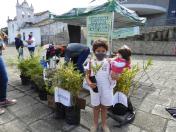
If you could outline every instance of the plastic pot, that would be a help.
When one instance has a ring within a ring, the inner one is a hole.
[[[65,119],[65,114],[66,110],[65,112],[66,106],[64,106],[64,105],[60,103],[56,103],[56,111],[55,109],[56,114],[56,118],[59,119]]]
[[[71,106],[73,107],[65,107],[65,119],[66,123],[68,123],[70,125],[79,125],[80,123],[80,112],[81,112],[79,107],[75,106]]]
[[[47,100],[47,92],[44,90],[39,90],[39,93],[38,93],[40,100],[45,101]]]
[[[29,85],[30,83],[30,78],[23,75],[20,75],[22,85]]]

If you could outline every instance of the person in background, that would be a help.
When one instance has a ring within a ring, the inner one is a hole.
[[[6,45],[8,44],[8,37],[4,32],[3,34],[3,40]]]
[[[24,47],[23,42],[21,39],[21,34],[18,34],[16,38],[15,39],[15,43],[16,49],[18,53],[18,59],[23,58],[23,45]]]
[[[26,39],[26,41],[28,45],[27,46],[31,57],[33,57],[35,49],[36,44],[35,43],[35,39],[32,34],[33,33],[30,33],[28,39],[27,41]]]
[[[56,50],[56,54],[60,53],[60,56],[63,56],[65,60],[66,64],[67,63],[70,61],[72,61],[74,65],[75,63],[77,68],[83,75],[85,73],[84,69],[83,64],[87,58],[90,53],[90,51],[89,46],[88,48],[85,44],[75,43],[70,43],[66,46],[61,45],[57,45],[54,47],[58,50]]]
[[[7,92],[8,78],[6,69],[2,56],[2,50],[5,50],[5,45],[3,41],[3,39],[0,34],[0,108],[6,106],[12,105],[16,103],[17,101],[15,99],[9,100],[11,99],[7,99]],[[0,109],[0,113],[4,113],[4,110]]]

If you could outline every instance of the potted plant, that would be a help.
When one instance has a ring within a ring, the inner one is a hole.
[[[139,68],[139,66],[137,64],[135,65],[130,69],[126,68],[121,74],[117,80],[117,83],[114,89],[114,98],[117,99],[118,99],[117,102],[111,109],[114,114],[121,115],[126,115],[124,114],[128,111],[133,111],[133,107],[131,102],[130,99],[130,90],[132,86],[133,88],[133,89],[137,90],[138,84],[138,83],[143,76],[143,73],[145,73],[149,66],[152,65],[152,60],[150,59],[149,58],[145,64],[144,64],[143,68]],[[127,104],[128,105],[121,104],[120,99],[121,101],[120,97],[121,99],[122,97],[124,102],[126,98]],[[142,73],[140,78],[136,79],[135,80],[136,75],[140,72]]]
[[[55,78],[53,77],[55,77],[56,69],[45,69],[45,75],[44,75],[46,79],[45,80],[45,85],[46,87],[45,88],[47,92],[48,104],[49,107],[55,109],[56,105],[55,106],[54,95],[54,89],[56,85],[54,85]]]
[[[149,67],[150,66],[152,65],[152,60],[149,58],[142,68],[139,67],[138,64],[134,65],[131,69],[126,68],[122,73],[119,78],[118,78],[116,87],[114,88],[114,92],[118,91],[123,93],[128,96],[130,91],[130,89],[132,85],[136,88],[138,83],[143,76],[143,75],[142,73],[140,78],[137,79],[139,80],[135,80],[136,75],[140,72],[144,73]]]
[[[29,59],[28,68],[27,72],[26,72],[29,77],[30,77],[31,81],[31,89],[33,89],[38,90],[38,86],[36,85],[36,81],[37,81],[35,76],[37,76],[41,75],[42,77],[42,71],[43,71],[42,67],[39,62],[39,56],[32,56],[34,57]]]
[[[57,77],[56,77],[58,81],[58,85],[59,87],[64,89],[70,92],[72,99],[72,106],[68,107],[65,107],[65,119],[68,124],[74,125],[78,125],[80,122],[80,108],[77,104],[77,98],[79,94],[80,90],[82,86],[82,80],[83,82],[82,75],[78,70],[75,70],[75,68],[73,64],[72,63],[68,63],[67,66],[63,65],[61,65],[57,71]]]
[[[45,89],[45,83],[43,77],[43,68],[41,64],[40,63],[40,56],[35,55],[35,57],[34,55],[32,59],[31,57],[29,64],[28,63],[28,68],[27,75],[30,76],[32,85],[34,89],[35,88],[38,92],[39,94],[39,98],[42,100],[47,100],[47,93]]]
[[[114,92],[118,92],[116,91],[120,92],[125,93],[123,94],[128,95],[129,92],[132,85],[132,82],[135,80],[133,80],[138,72],[139,72],[139,68],[138,65],[135,65],[130,69],[127,68],[125,69],[124,70],[120,76],[117,81],[117,83],[114,89]]]
[[[28,68],[29,70],[28,66],[30,62],[30,59],[23,59],[18,61],[20,62],[17,64],[17,66],[20,71],[20,76],[22,84],[22,85],[26,85],[30,84],[30,76],[26,73],[28,73]]]

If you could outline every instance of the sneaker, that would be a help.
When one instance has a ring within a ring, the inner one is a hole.
[[[90,129],[90,132],[97,132],[97,128],[94,126],[93,125]]]
[[[106,132],[110,132],[110,130],[107,126],[103,128],[103,131]]]
[[[0,107],[13,105],[16,104],[17,100],[13,99],[11,100],[7,99],[5,100],[0,102]]]
[[[0,115],[5,113],[5,110],[1,108],[0,109]]]

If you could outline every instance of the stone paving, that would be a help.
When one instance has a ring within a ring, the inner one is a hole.
[[[165,110],[165,107],[176,107],[176,57],[171,57],[151,56],[153,60],[153,65],[143,77],[140,81],[140,85],[138,91],[134,93],[131,97],[132,103],[136,110],[136,117],[133,123],[125,126],[121,128],[113,127],[117,123],[109,115],[107,121],[109,125],[112,132],[172,132],[176,132],[176,119],[172,118]],[[6,108],[6,113],[0,116],[0,132],[89,132],[92,122],[92,109],[90,103],[90,98],[88,92],[82,92],[81,95],[83,97],[87,100],[87,105],[85,110],[81,110],[81,123],[79,126],[75,126],[66,124],[63,120],[59,120],[55,119],[54,113],[52,109],[47,106],[47,102],[39,100],[37,93],[30,88],[30,86],[22,86],[19,76],[19,71],[14,67],[8,67],[9,78],[8,93],[8,98],[15,98],[19,101],[16,105],[12,106]],[[7,62],[9,57],[17,57],[16,52],[14,47],[10,47],[4,52],[4,56]],[[132,59],[133,64],[139,63],[142,67],[143,61],[149,56],[138,56],[134,55]],[[101,131],[101,129],[98,130]]]

